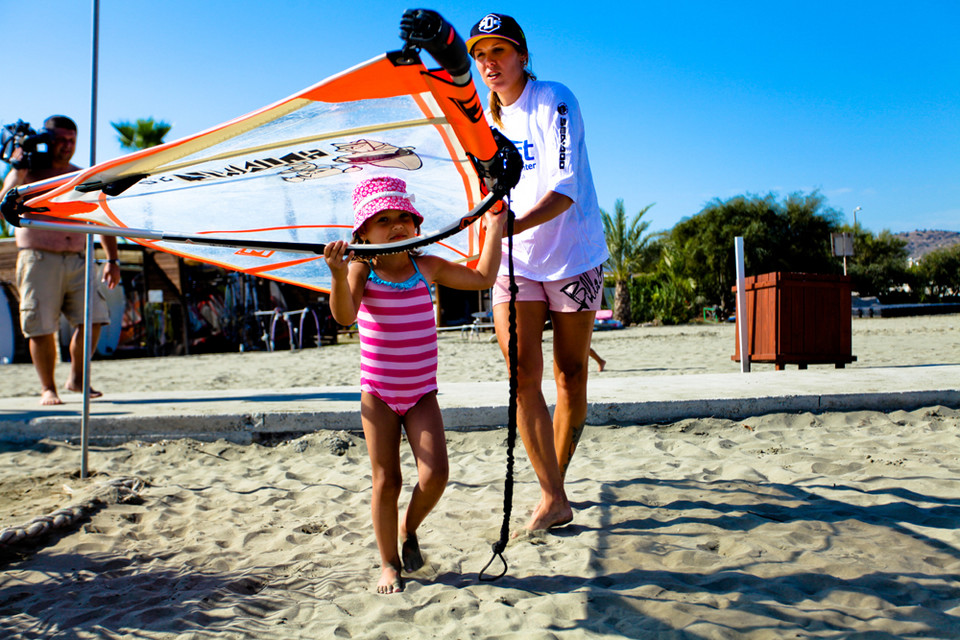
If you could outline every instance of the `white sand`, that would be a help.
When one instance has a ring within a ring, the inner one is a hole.
[[[0,528],[15,525],[94,493],[105,499],[83,523],[4,554],[0,571],[0,638],[411,638],[925,638],[960,638],[960,410],[932,406],[916,411],[769,415],[738,421],[699,419],[662,426],[588,427],[568,475],[568,491],[577,513],[573,525],[547,534],[523,535],[507,546],[508,575],[496,582],[477,581],[501,526],[505,463],[504,430],[448,433],[451,467],[448,490],[419,533],[427,565],[408,577],[404,594],[375,595],[377,552],[369,516],[370,472],[362,437],[321,431],[272,447],[183,440],[92,449],[90,480],[76,479],[77,447],[54,442],[0,451]],[[187,382],[217,388],[320,384],[350,384],[356,375],[354,345],[299,353],[255,354],[94,363],[97,386],[106,390],[175,389]],[[596,347],[608,360],[607,376],[732,371],[733,329],[725,324],[699,327],[633,329],[596,335]],[[854,320],[854,367],[960,363],[959,316]],[[444,338],[441,348],[441,380],[499,379],[504,369],[494,345]],[[529,464],[519,448],[513,529],[522,525],[539,494]],[[132,475],[149,483],[133,502],[117,503],[97,483]],[[405,478],[414,477],[414,460],[404,448]],[[11,373],[0,371],[0,383],[16,389]]]
[[[280,389],[315,386],[358,385],[359,376],[359,345],[355,337],[335,346],[297,351],[239,353],[125,360],[95,360],[92,365],[92,383],[97,390],[125,392],[224,389]],[[593,346],[607,362],[604,377],[623,377],[738,372],[740,365],[731,359],[735,346],[735,325],[711,323],[668,327],[639,327],[594,333]],[[921,317],[854,319],[852,323],[852,352],[858,359],[849,368],[960,363],[960,314]],[[441,333],[439,383],[504,380],[507,371],[498,346],[486,332],[479,340],[462,340],[458,331]],[[0,388],[4,397],[39,396],[39,384],[31,363],[0,366]],[[552,332],[545,332],[545,377],[552,378]],[[66,379],[68,364],[59,362],[55,375],[61,388]],[[753,371],[773,370],[773,364],[753,363]],[[596,364],[591,362],[591,370],[596,372]]]

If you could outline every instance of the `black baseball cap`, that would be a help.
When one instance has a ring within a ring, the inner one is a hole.
[[[467,51],[472,53],[473,47],[479,40],[490,37],[496,37],[505,39],[515,44],[520,52],[527,52],[527,45],[524,33],[514,18],[507,15],[495,13],[489,13],[480,20],[471,28],[470,37],[466,43]]]

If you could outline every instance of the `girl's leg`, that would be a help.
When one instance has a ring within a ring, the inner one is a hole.
[[[439,500],[445,489],[449,474],[449,465],[442,417],[435,393],[429,393],[404,415],[405,430],[417,464],[418,480],[399,531],[402,547],[403,570],[408,572],[418,570],[423,564],[416,533],[420,525]]]
[[[564,477],[583,430],[587,413],[587,399],[588,361],[595,314],[594,310],[569,313],[551,313],[554,336],[554,373],[557,390],[557,400],[553,421],[556,452],[560,474]]]
[[[366,392],[361,392],[361,419],[372,470],[372,490],[371,509],[373,526],[381,559],[381,574],[377,587],[378,593],[394,593],[402,590],[401,565],[397,542],[398,536],[398,503],[402,482],[399,452],[401,433],[401,422],[399,416],[380,399]]]
[[[542,391],[543,364],[542,347],[543,327],[547,317],[547,306],[545,302],[517,302],[518,365],[517,410],[518,430],[539,482],[541,490],[541,500],[525,528],[532,530],[545,529],[555,525],[567,522],[572,518],[572,513],[563,488],[562,477],[557,461],[552,421]],[[496,333],[502,352],[509,365],[508,349],[509,331],[509,304],[499,304],[494,307],[494,320]]]

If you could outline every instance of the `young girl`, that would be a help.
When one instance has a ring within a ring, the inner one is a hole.
[[[434,282],[454,289],[480,290],[493,286],[500,260],[504,217],[485,214],[486,234],[479,262],[474,269],[434,256],[405,253],[376,256],[370,262],[355,260],[342,240],[325,245],[324,256],[332,274],[330,305],[335,320],[345,326],[357,321],[361,344],[361,419],[372,467],[372,521],[383,568],[376,588],[380,594],[402,591],[401,571],[412,572],[424,565],[416,535],[417,528],[439,500],[448,478],[448,464],[442,416],[437,401],[437,336],[434,311],[428,283]],[[403,180],[386,176],[367,179],[359,183],[353,192],[354,242],[378,244],[398,242],[418,235],[423,218],[414,207]],[[398,501],[402,486],[399,449],[404,428],[417,464],[418,479],[402,522],[398,522]]]
[[[518,372],[518,429],[541,486],[541,498],[526,527],[532,531],[567,524],[573,516],[563,485],[565,472],[583,429],[587,413],[587,367],[595,313],[601,307],[602,265],[608,256],[600,211],[591,175],[579,106],[572,92],[560,83],[537,80],[528,68],[530,56],[524,32],[512,17],[490,12],[474,25],[466,45],[491,96],[487,119],[520,149],[525,161],[520,180],[511,195],[516,218],[513,257],[519,293],[517,298]],[[542,333],[546,319],[553,327],[554,376],[557,389],[557,402],[552,420],[541,390],[543,374]],[[494,321],[501,348],[507,356],[508,280],[503,266],[494,290]]]

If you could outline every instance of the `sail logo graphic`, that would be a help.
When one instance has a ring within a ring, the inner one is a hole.
[[[293,166],[281,172],[284,181],[294,183],[362,170],[363,165],[402,169],[413,171],[422,167],[422,160],[414,151],[414,147],[399,147],[389,143],[365,139],[342,143],[334,143],[335,152],[344,154],[333,159],[333,165],[320,165],[308,162]]]
[[[422,160],[414,151],[414,147],[399,147],[389,143],[372,140],[362,139],[354,141],[334,144],[335,153],[343,154],[326,161],[334,164],[320,163],[316,161],[329,158],[333,153],[319,149],[300,150],[277,157],[259,158],[231,164],[216,170],[200,170],[161,176],[141,181],[140,185],[150,185],[180,181],[195,183],[243,177],[263,171],[280,169],[279,174],[285,182],[298,182],[362,170],[363,165],[410,170],[416,170],[422,167]]]
[[[450,99],[461,113],[472,123],[478,122],[483,116],[483,109],[477,94],[475,93],[467,100],[462,100],[451,98]]]
[[[151,185],[160,182],[171,182],[176,179],[187,182],[196,182],[227,179],[248,175],[262,171],[286,167],[307,161],[316,160],[330,155],[329,153],[319,149],[292,152],[283,156],[262,158],[247,161],[242,164],[238,163],[229,165],[218,170],[201,170],[177,174],[160,176],[154,179],[141,181],[140,185]]]
[[[268,258],[276,252],[272,250],[255,249],[251,248],[241,248],[235,252],[235,255],[239,255],[256,257],[263,258]]]
[[[371,140],[362,139],[347,143],[335,143],[334,146],[337,152],[345,154],[335,158],[333,162],[357,165],[367,164],[387,168],[398,168],[408,170],[416,170],[422,167],[422,160],[414,151],[415,147],[399,147],[390,143]]]

